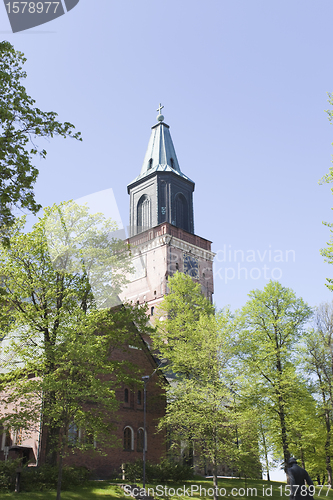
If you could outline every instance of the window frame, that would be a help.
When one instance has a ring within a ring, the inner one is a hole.
[[[132,427],[128,425],[124,427],[123,432],[123,450],[126,451],[134,451],[134,431]],[[126,447],[126,444],[129,444],[125,441],[129,438],[125,437],[125,433],[128,429],[130,432],[130,448]]]

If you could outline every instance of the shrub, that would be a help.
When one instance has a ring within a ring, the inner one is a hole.
[[[148,461],[146,463],[146,481],[149,482],[156,481],[163,482],[168,480],[179,481],[190,479],[193,477],[193,469],[190,467],[164,458],[159,464],[153,464]],[[142,480],[143,470],[143,460],[136,460],[138,461],[125,463],[125,473],[126,481],[133,483],[138,480]]]
[[[167,459],[163,459],[159,464],[155,466],[157,470],[156,470],[154,479],[162,482],[168,480],[172,480],[176,482],[186,480],[193,478],[193,468],[182,464],[178,462],[171,461]]]
[[[56,466],[43,465],[39,467],[27,467],[22,470],[21,481],[21,491],[41,491],[51,489],[56,489],[58,477],[58,467]],[[90,474],[89,470],[84,467],[68,467],[66,465],[63,469],[62,478],[62,490],[66,490],[73,486],[77,486],[85,483],[88,479]]]
[[[128,462],[124,464],[124,470],[126,481],[131,483],[135,483],[135,481],[142,479],[143,471],[143,464],[142,460],[137,460],[134,462]],[[146,464],[146,477],[147,475],[147,462]]]
[[[20,463],[20,459],[12,460],[0,461],[0,491],[8,491],[14,489],[15,484],[16,472],[17,467],[19,467]]]

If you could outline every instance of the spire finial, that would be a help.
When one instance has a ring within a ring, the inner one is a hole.
[[[159,107],[157,110],[159,113],[157,117],[157,120],[161,122],[164,120],[164,116],[161,114],[161,110],[165,107],[161,105],[161,104],[160,102]]]

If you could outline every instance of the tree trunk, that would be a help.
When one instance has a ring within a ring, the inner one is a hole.
[[[213,478],[214,496],[214,500],[218,500],[218,482],[217,471],[217,467],[216,460],[214,460],[213,467]]]
[[[280,349],[278,341],[278,337],[277,332],[275,332],[277,352],[276,353],[277,360],[276,367],[280,377],[276,394],[278,398],[279,410],[278,414],[279,414],[281,429],[281,434],[285,467],[284,465],[284,470],[287,475],[288,462],[290,455],[287,437],[287,432],[285,418],[285,413],[284,408],[285,402],[282,396],[283,391],[281,389],[281,380],[283,380],[283,371],[281,363],[280,354]]]
[[[58,473],[57,489],[57,493],[56,500],[60,500],[61,498],[61,493],[62,475],[63,463],[63,459],[62,446],[61,449],[59,456]]]
[[[214,445],[215,447],[214,451],[213,470],[213,478],[214,496],[214,500],[218,500],[218,487],[217,468],[217,454],[216,452],[218,444],[216,429],[215,427],[214,432]]]
[[[331,445],[331,441],[330,434],[331,428],[329,410],[325,408],[325,413],[326,435],[325,449],[326,461],[326,469],[328,478],[327,481],[330,486],[332,486],[332,477],[331,456],[330,451]]]
[[[262,425],[261,421],[260,424],[263,441],[264,450],[266,466],[267,477],[267,481],[270,481],[269,465],[267,448],[266,443],[265,434]]]
[[[300,454],[302,466],[305,470],[305,466],[304,455],[302,447],[300,449]]]
[[[43,430],[44,439],[43,448],[46,450],[44,455],[46,463],[52,466],[57,466],[57,450],[59,446],[59,438],[60,430],[58,424],[51,419],[43,416],[43,428],[45,429],[45,433]],[[56,396],[54,392],[50,392],[45,396],[44,403],[44,415],[52,414],[52,410],[56,402]],[[51,369],[49,368],[48,373]]]
[[[52,466],[57,466],[57,449],[59,442],[59,432],[60,432],[59,428],[53,428],[48,426],[45,433],[45,462]]]
[[[280,420],[281,430],[281,434],[283,450],[285,467],[284,468],[284,469],[287,474],[287,471],[288,461],[290,457],[289,446],[288,447],[287,433],[285,421],[285,415],[283,409],[282,401],[281,401],[279,414]]]

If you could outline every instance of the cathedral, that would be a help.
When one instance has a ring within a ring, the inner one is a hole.
[[[213,293],[213,262],[214,254],[211,250],[211,242],[195,234],[194,227],[193,195],[195,183],[181,170],[170,133],[170,127],[164,121],[160,105],[156,123],[151,129],[151,134],[140,174],[127,187],[130,198],[130,227],[127,241],[131,250],[134,270],[127,286],[120,298],[140,305],[146,304],[152,325],[159,304],[168,290],[168,280],[177,270],[186,274],[201,285],[203,294],[211,301]],[[150,349],[150,339],[141,335],[133,326],[133,335],[137,339],[116,355],[137,365],[142,374],[149,377],[156,372],[147,385],[147,421],[144,429],[143,390],[139,380],[137,386],[124,386],[116,391],[119,407],[118,414],[115,420],[117,442],[122,445],[105,451],[104,455],[74,452],[68,455],[65,462],[70,465],[83,465],[90,469],[96,477],[105,478],[119,475],[122,464],[142,458],[143,449],[145,445],[147,460],[157,463],[167,453],[166,437],[161,433],[156,433],[158,420],[165,414],[165,398],[163,390],[158,382],[163,376],[157,369],[158,365]],[[0,442],[1,450],[0,459],[23,457],[31,463],[38,464],[43,463],[43,440],[42,429],[37,426],[29,437],[17,433],[9,434],[4,432]],[[71,440],[80,439],[80,430],[73,425],[71,429]]]

